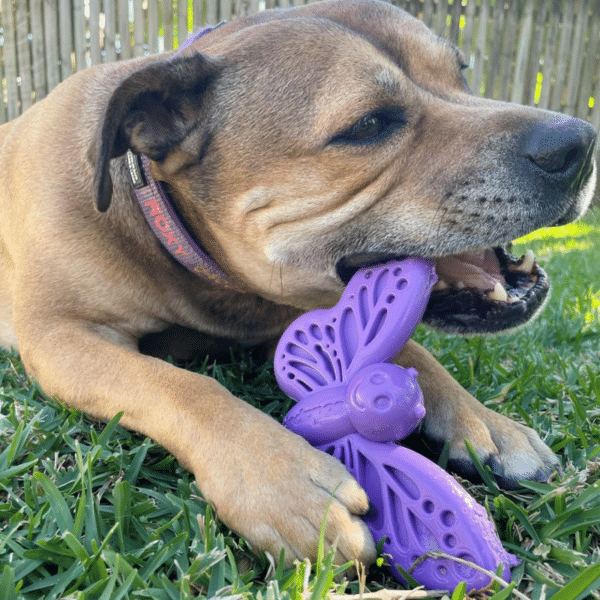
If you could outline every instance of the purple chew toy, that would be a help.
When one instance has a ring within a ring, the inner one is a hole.
[[[434,463],[414,452],[393,443],[409,435],[424,416],[423,398],[414,368],[406,370],[389,362],[407,342],[423,315],[431,290],[437,279],[432,263],[421,259],[411,258],[359,270],[348,284],[338,304],[334,308],[316,310],[302,316],[289,326],[278,344],[275,359],[275,373],[280,387],[297,402],[284,419],[284,425],[305,438],[314,446],[338,458],[367,492],[372,508],[364,518],[377,542],[384,538],[383,551],[420,583],[430,589],[453,589],[464,580],[469,590],[483,588],[490,583],[489,575],[450,559],[429,557],[414,565],[427,552],[440,551],[494,572],[502,565],[503,579],[510,579],[510,568],[519,563],[518,559],[505,551],[485,510],[448,474]],[[404,583],[396,568],[392,573]]]

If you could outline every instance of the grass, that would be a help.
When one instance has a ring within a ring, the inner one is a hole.
[[[383,589],[400,587],[376,566],[364,581],[331,566],[331,555],[323,557],[316,567],[303,563],[287,573],[277,569],[267,557],[255,557],[246,543],[215,520],[190,476],[167,452],[149,440],[120,428],[116,418],[108,424],[95,422],[49,398],[28,378],[16,354],[1,354],[0,365],[0,600],[68,598],[110,600],[125,598],[165,599],[226,597],[245,598],[320,598],[343,593],[385,598]],[[508,493],[499,490],[489,472],[483,472],[484,483],[476,486],[463,482],[494,518],[505,546],[523,560],[514,571],[515,589],[491,589],[488,597],[569,600],[599,598],[600,574],[600,334],[599,316],[600,300],[600,223],[593,213],[580,223],[536,233],[516,244],[516,254],[531,246],[551,277],[555,291],[542,317],[525,329],[498,338],[449,338],[420,327],[415,338],[432,350],[461,383],[486,404],[537,429],[561,458],[564,474],[547,484],[525,484],[521,491]],[[226,364],[201,363],[189,367],[214,376],[234,392],[280,420],[291,404],[277,389],[269,366],[257,368],[249,355],[240,354]],[[460,588],[447,597],[458,600],[466,596]]]

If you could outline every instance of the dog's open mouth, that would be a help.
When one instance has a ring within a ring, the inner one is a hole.
[[[480,251],[440,257],[436,258],[436,271],[439,279],[432,292],[423,320],[427,324],[445,331],[464,334],[493,333],[516,327],[527,322],[542,308],[550,287],[547,275],[537,262],[532,251],[528,251],[519,259],[514,258],[506,249],[498,247]],[[358,254],[341,259],[336,266],[339,277],[346,283],[359,268],[401,257],[378,254]]]

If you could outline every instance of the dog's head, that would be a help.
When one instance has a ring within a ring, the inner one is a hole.
[[[594,130],[584,122],[557,114],[474,97],[463,79],[463,56],[454,46],[432,34],[421,22],[389,4],[368,0],[335,0],[289,10],[267,12],[224,25],[175,57],[161,58],[133,73],[116,89],[106,110],[96,175],[96,203],[105,210],[112,196],[107,162],[130,148],[151,157],[156,178],[165,182],[186,223],[220,265],[248,289],[277,302],[307,309],[334,304],[353,271],[364,265],[408,255],[436,258],[440,280],[424,319],[444,329],[466,332],[498,331],[527,321],[542,307],[549,281],[530,254],[516,262],[502,247],[511,240],[541,227],[562,224],[578,218],[588,207],[595,183]]]

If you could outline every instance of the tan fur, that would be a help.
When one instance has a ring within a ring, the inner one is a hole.
[[[374,544],[360,516],[367,508],[367,497],[342,466],[211,380],[138,352],[138,339],[174,325],[206,334],[187,338],[186,349],[204,351],[219,338],[248,345],[274,341],[298,311],[335,304],[343,287],[334,270],[335,257],[357,249],[361,239],[377,239],[377,250],[432,256],[502,243],[552,220],[548,215],[525,213],[523,206],[484,206],[470,215],[456,205],[443,206],[440,199],[478,171],[495,169],[499,148],[485,145],[539,118],[532,109],[479,99],[465,93],[454,49],[431,34],[421,23],[389,5],[360,1],[313,4],[290,11],[268,12],[223,26],[185,51],[183,67],[207,82],[180,102],[180,116],[187,130],[152,167],[156,178],[164,181],[193,234],[239,285],[236,291],[223,289],[185,271],[163,252],[133,199],[121,148],[103,156],[103,125],[115,117],[116,98],[125,103],[115,143],[117,148],[125,123],[131,124],[126,146],[149,153],[155,124],[172,136],[175,126],[162,120],[160,100],[153,95],[141,108],[134,103],[138,87],[151,86],[158,73],[170,82],[169,57],[151,57],[93,68],[74,75],[18,119],[0,128],[1,334],[4,345],[18,347],[27,369],[49,393],[96,417],[108,419],[123,410],[123,424],[158,440],[195,474],[199,487],[224,521],[247,538],[255,548],[276,555],[285,546],[287,561],[316,554],[319,528],[329,497],[335,495],[327,526],[327,543],[337,542],[340,559],[374,560]],[[515,478],[555,461],[536,433],[482,407],[422,348],[410,342],[397,361],[419,369],[428,414],[425,431],[451,443],[451,457],[468,459],[463,439],[469,438],[482,459],[494,455]],[[399,103],[404,107],[409,123],[392,144],[349,148],[327,143],[378,105]],[[106,213],[95,210],[98,182],[113,186]],[[503,182],[489,180],[479,185],[490,197]],[[110,174],[97,167],[111,157]],[[149,116],[136,122],[134,106]],[[141,78],[125,90],[130,76]],[[209,150],[196,162],[203,146]]]

